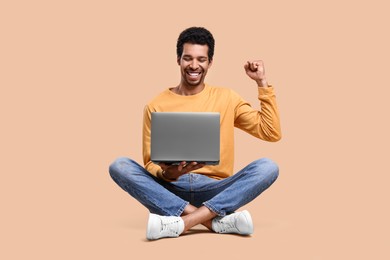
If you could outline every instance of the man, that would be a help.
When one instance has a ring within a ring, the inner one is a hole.
[[[109,170],[112,178],[117,184],[150,210],[146,237],[151,240],[167,237],[177,237],[196,225],[200,224],[217,233],[232,233],[248,235],[253,233],[253,224],[249,211],[234,212],[239,208],[250,202],[270,186],[278,177],[278,166],[270,160],[264,158],[253,162],[237,173],[233,175],[234,135],[234,127],[237,127],[260,139],[268,141],[278,141],[281,137],[279,118],[273,87],[268,85],[262,60],[248,61],[244,66],[247,75],[256,82],[261,109],[255,110],[237,94],[230,89],[213,87],[204,83],[205,76],[213,61],[214,47],[214,38],[209,31],[201,27],[191,27],[181,33],[177,42],[177,60],[181,73],[181,82],[175,87],[167,89],[155,98],[145,107],[143,130],[143,156],[145,168],[128,158],[119,158],[111,165]],[[210,166],[195,162],[182,162],[178,165],[155,164],[150,161],[150,142],[151,112],[181,112],[179,111],[219,112],[221,120],[221,136],[220,165]]]

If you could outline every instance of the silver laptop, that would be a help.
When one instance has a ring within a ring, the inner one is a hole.
[[[152,112],[151,117],[151,161],[157,163],[178,164],[183,161],[190,162],[195,161],[199,163],[204,163],[210,165],[215,165],[219,164],[220,156],[220,114],[213,112]]]

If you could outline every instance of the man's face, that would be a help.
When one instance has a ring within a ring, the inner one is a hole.
[[[194,87],[198,86],[203,83],[208,70],[212,63],[208,57],[208,46],[204,45],[185,43],[183,46],[183,52],[181,57],[177,61],[180,66],[181,70],[181,82],[190,87]]]

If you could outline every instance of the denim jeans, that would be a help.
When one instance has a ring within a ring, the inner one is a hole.
[[[119,158],[110,165],[109,170],[111,177],[120,187],[145,206],[152,213],[167,216],[179,216],[183,213],[184,209],[189,203],[194,206],[199,207],[203,205],[220,216],[228,215],[253,200],[265,190],[277,179],[279,170],[277,165],[269,159],[265,158],[254,161],[237,173],[227,178],[220,180],[213,179],[201,174],[192,173],[188,173],[181,176],[174,182],[167,182],[152,175],[136,162],[127,158]]]

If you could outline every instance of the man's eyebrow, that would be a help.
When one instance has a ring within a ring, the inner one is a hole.
[[[192,55],[188,54],[184,54],[183,57],[195,58],[199,59],[206,58],[207,60],[208,57],[207,56],[203,56],[193,57]]]

